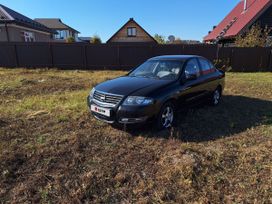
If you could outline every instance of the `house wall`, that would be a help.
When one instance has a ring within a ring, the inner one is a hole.
[[[40,31],[38,31],[20,26],[8,24],[7,26],[8,30],[9,38],[10,42],[24,42],[24,40],[22,32],[30,32],[34,33],[35,38],[35,42],[50,42],[51,40],[51,34]],[[8,40],[6,33],[6,29],[4,25],[0,25],[1,32],[0,33],[0,41],[5,42],[9,41]]]
[[[257,21],[258,23],[259,21],[262,27],[269,26],[267,27],[272,28],[272,6],[270,6],[270,8],[263,14],[261,16]]]
[[[5,26],[1,24],[0,27],[0,42],[6,42],[7,41],[7,37],[6,33]]]
[[[115,43],[124,42],[154,42],[154,40],[147,35],[147,33],[136,24],[134,22],[130,22],[112,38],[109,42]],[[129,27],[136,27],[137,31],[137,33],[136,37],[128,37],[127,34],[127,28]]]

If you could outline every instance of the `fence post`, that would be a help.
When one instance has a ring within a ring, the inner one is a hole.
[[[83,56],[84,64],[84,68],[87,69],[87,45],[84,45],[83,50]]]
[[[269,54],[268,68],[268,71],[272,72],[272,49],[270,49]]]
[[[15,62],[17,69],[19,66],[19,62],[18,53],[17,46],[18,45],[14,44],[15,58],[16,64]]]
[[[220,47],[218,43],[217,45],[216,58],[217,62],[219,59],[219,55]]]
[[[52,45],[53,44],[49,43],[49,49],[51,61],[51,68],[54,68],[54,59],[53,54]]]
[[[230,59],[230,65],[232,70],[234,70],[233,63],[234,50],[235,49],[231,48],[231,51],[229,59]]]
[[[117,56],[118,64],[118,68],[119,70],[121,65],[120,60],[120,45],[117,45]]]

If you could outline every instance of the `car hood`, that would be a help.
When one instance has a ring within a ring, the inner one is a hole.
[[[145,90],[150,90],[147,92],[152,92],[152,90],[156,90],[156,89],[171,83],[173,81],[146,78],[134,77],[124,76],[126,77],[121,77],[111,80],[102,83],[96,86],[96,90],[108,93],[127,96],[132,94],[136,91],[138,95],[145,96],[148,94]],[[143,90],[142,92],[140,91]]]

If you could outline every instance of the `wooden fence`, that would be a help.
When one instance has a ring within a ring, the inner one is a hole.
[[[106,44],[96,45],[81,43],[65,44],[67,43],[0,43],[0,67],[6,67],[49,68],[76,69],[85,69],[89,70],[100,69],[118,69],[125,70],[130,69],[142,63],[146,60],[154,56],[163,55],[180,55],[184,54],[195,55],[201,55],[215,62],[219,65],[225,64],[223,65],[232,67],[232,71],[254,72],[255,71],[272,71],[272,48],[225,48],[214,45],[207,45],[203,44],[197,45],[148,45],[142,44],[110,45]]]

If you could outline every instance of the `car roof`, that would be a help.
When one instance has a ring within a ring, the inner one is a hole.
[[[151,60],[187,60],[193,58],[197,58],[195,57],[199,58],[201,56],[193,55],[164,55],[162,56],[158,56],[148,59]]]

